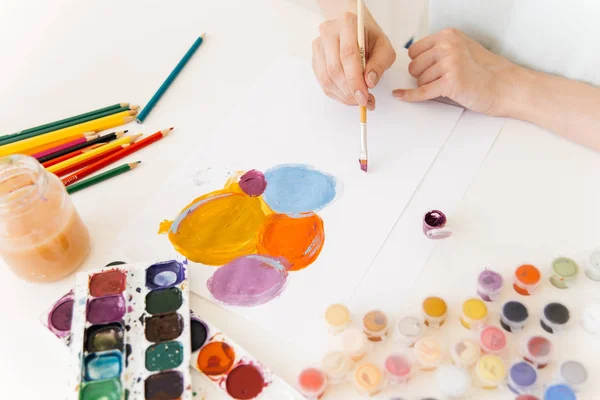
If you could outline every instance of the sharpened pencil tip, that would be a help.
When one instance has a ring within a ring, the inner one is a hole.
[[[206,32],[204,32],[199,36],[202,38],[204,38],[206,34]]]

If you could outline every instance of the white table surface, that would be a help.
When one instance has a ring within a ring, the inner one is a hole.
[[[233,1],[127,1],[82,2],[73,0],[4,1],[0,2],[0,86],[3,98],[0,119],[3,133],[122,101],[144,104],[199,33],[208,31],[207,40],[143,126],[129,125],[129,130],[150,133],[171,125],[178,129],[171,137],[130,158],[145,161],[142,167],[133,172],[72,196],[92,235],[93,249],[83,268],[95,269],[110,261],[108,257],[114,237],[127,218],[194,149],[202,143],[268,63],[281,52],[310,58],[310,42],[316,35],[320,16],[289,3],[275,0]],[[398,304],[398,312],[417,311],[420,300],[429,293],[442,293],[451,305],[450,323],[436,335],[448,339],[471,334],[457,324],[460,301],[472,293],[476,274],[486,265],[508,274],[523,262],[535,263],[547,273],[552,259],[559,254],[571,255],[599,245],[600,157],[594,152],[582,148],[530,124],[509,120],[455,214],[450,216],[456,228],[455,235],[439,244],[404,304]],[[0,389],[1,398],[60,399],[65,397],[66,349],[39,323],[39,315],[74,284],[74,276],[52,284],[30,284],[16,279],[7,268],[1,268]],[[320,355],[310,351],[310,345],[292,348],[282,340],[203,299],[193,295],[192,306],[283,378],[291,382],[301,367],[319,361]],[[599,350],[600,338],[585,333],[578,324],[581,305],[600,298],[599,285],[580,275],[576,288],[560,291],[545,281],[537,294],[525,300],[533,314],[527,332],[541,332],[536,319],[543,304],[557,298],[572,308],[573,322],[565,335],[554,335],[557,361],[572,358],[585,362],[593,378],[600,373]],[[396,395],[408,400],[438,395],[431,374],[420,374],[405,387],[388,389],[376,398],[387,399]],[[495,391],[473,391],[472,399],[505,399],[513,397],[504,389]],[[600,383],[592,379],[579,399],[598,399]],[[346,399],[358,398],[351,389],[334,389],[325,398]],[[520,336],[513,336],[509,360],[517,356],[516,345]],[[557,362],[541,374],[547,379]],[[517,297],[509,290],[505,290],[504,299]]]

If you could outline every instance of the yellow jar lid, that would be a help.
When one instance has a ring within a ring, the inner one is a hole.
[[[447,314],[447,304],[442,298],[433,296],[432,297],[428,297],[424,300],[422,305],[423,311],[427,316],[434,317],[441,317]]]
[[[462,306],[464,316],[472,320],[480,320],[486,317],[488,312],[486,304],[482,300],[473,298],[466,300],[463,304],[463,308]]]
[[[488,382],[501,383],[505,379],[507,371],[504,363],[500,357],[493,355],[483,355],[477,363],[476,367],[476,371],[479,378]]]
[[[326,320],[329,325],[336,326],[343,326],[349,323],[350,319],[350,313],[347,307],[342,304],[333,304],[327,308],[325,315]]]

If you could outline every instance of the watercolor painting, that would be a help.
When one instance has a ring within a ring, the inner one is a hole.
[[[230,176],[223,188],[200,196],[183,209],[173,221],[165,221],[160,224],[159,233],[166,234],[175,250],[192,262],[217,267],[211,278],[207,282],[207,289],[217,301],[227,305],[249,307],[261,305],[278,297],[284,290],[290,273],[309,267],[318,257],[325,243],[325,232],[323,219],[316,213],[335,200],[340,194],[340,182],[333,176],[304,164],[282,164],[263,172],[255,170],[241,171]]]

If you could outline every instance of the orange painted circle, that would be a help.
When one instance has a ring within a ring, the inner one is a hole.
[[[515,274],[515,278],[520,282],[527,285],[531,285],[535,284],[539,282],[541,278],[540,272],[535,266],[526,264],[527,265],[522,265],[516,269]]]
[[[226,343],[222,342],[212,342],[203,347],[198,355],[197,361],[197,365],[200,370],[207,375],[212,376],[224,374],[230,370],[233,365],[235,358],[235,353],[232,347]]]
[[[272,214],[267,217],[264,222],[259,233],[257,248],[259,254],[285,258],[291,265],[290,270],[294,271],[303,269],[312,263],[318,256],[323,246],[325,236],[324,231],[323,223],[321,219],[317,214],[309,213],[300,216],[296,218],[283,214]]]

